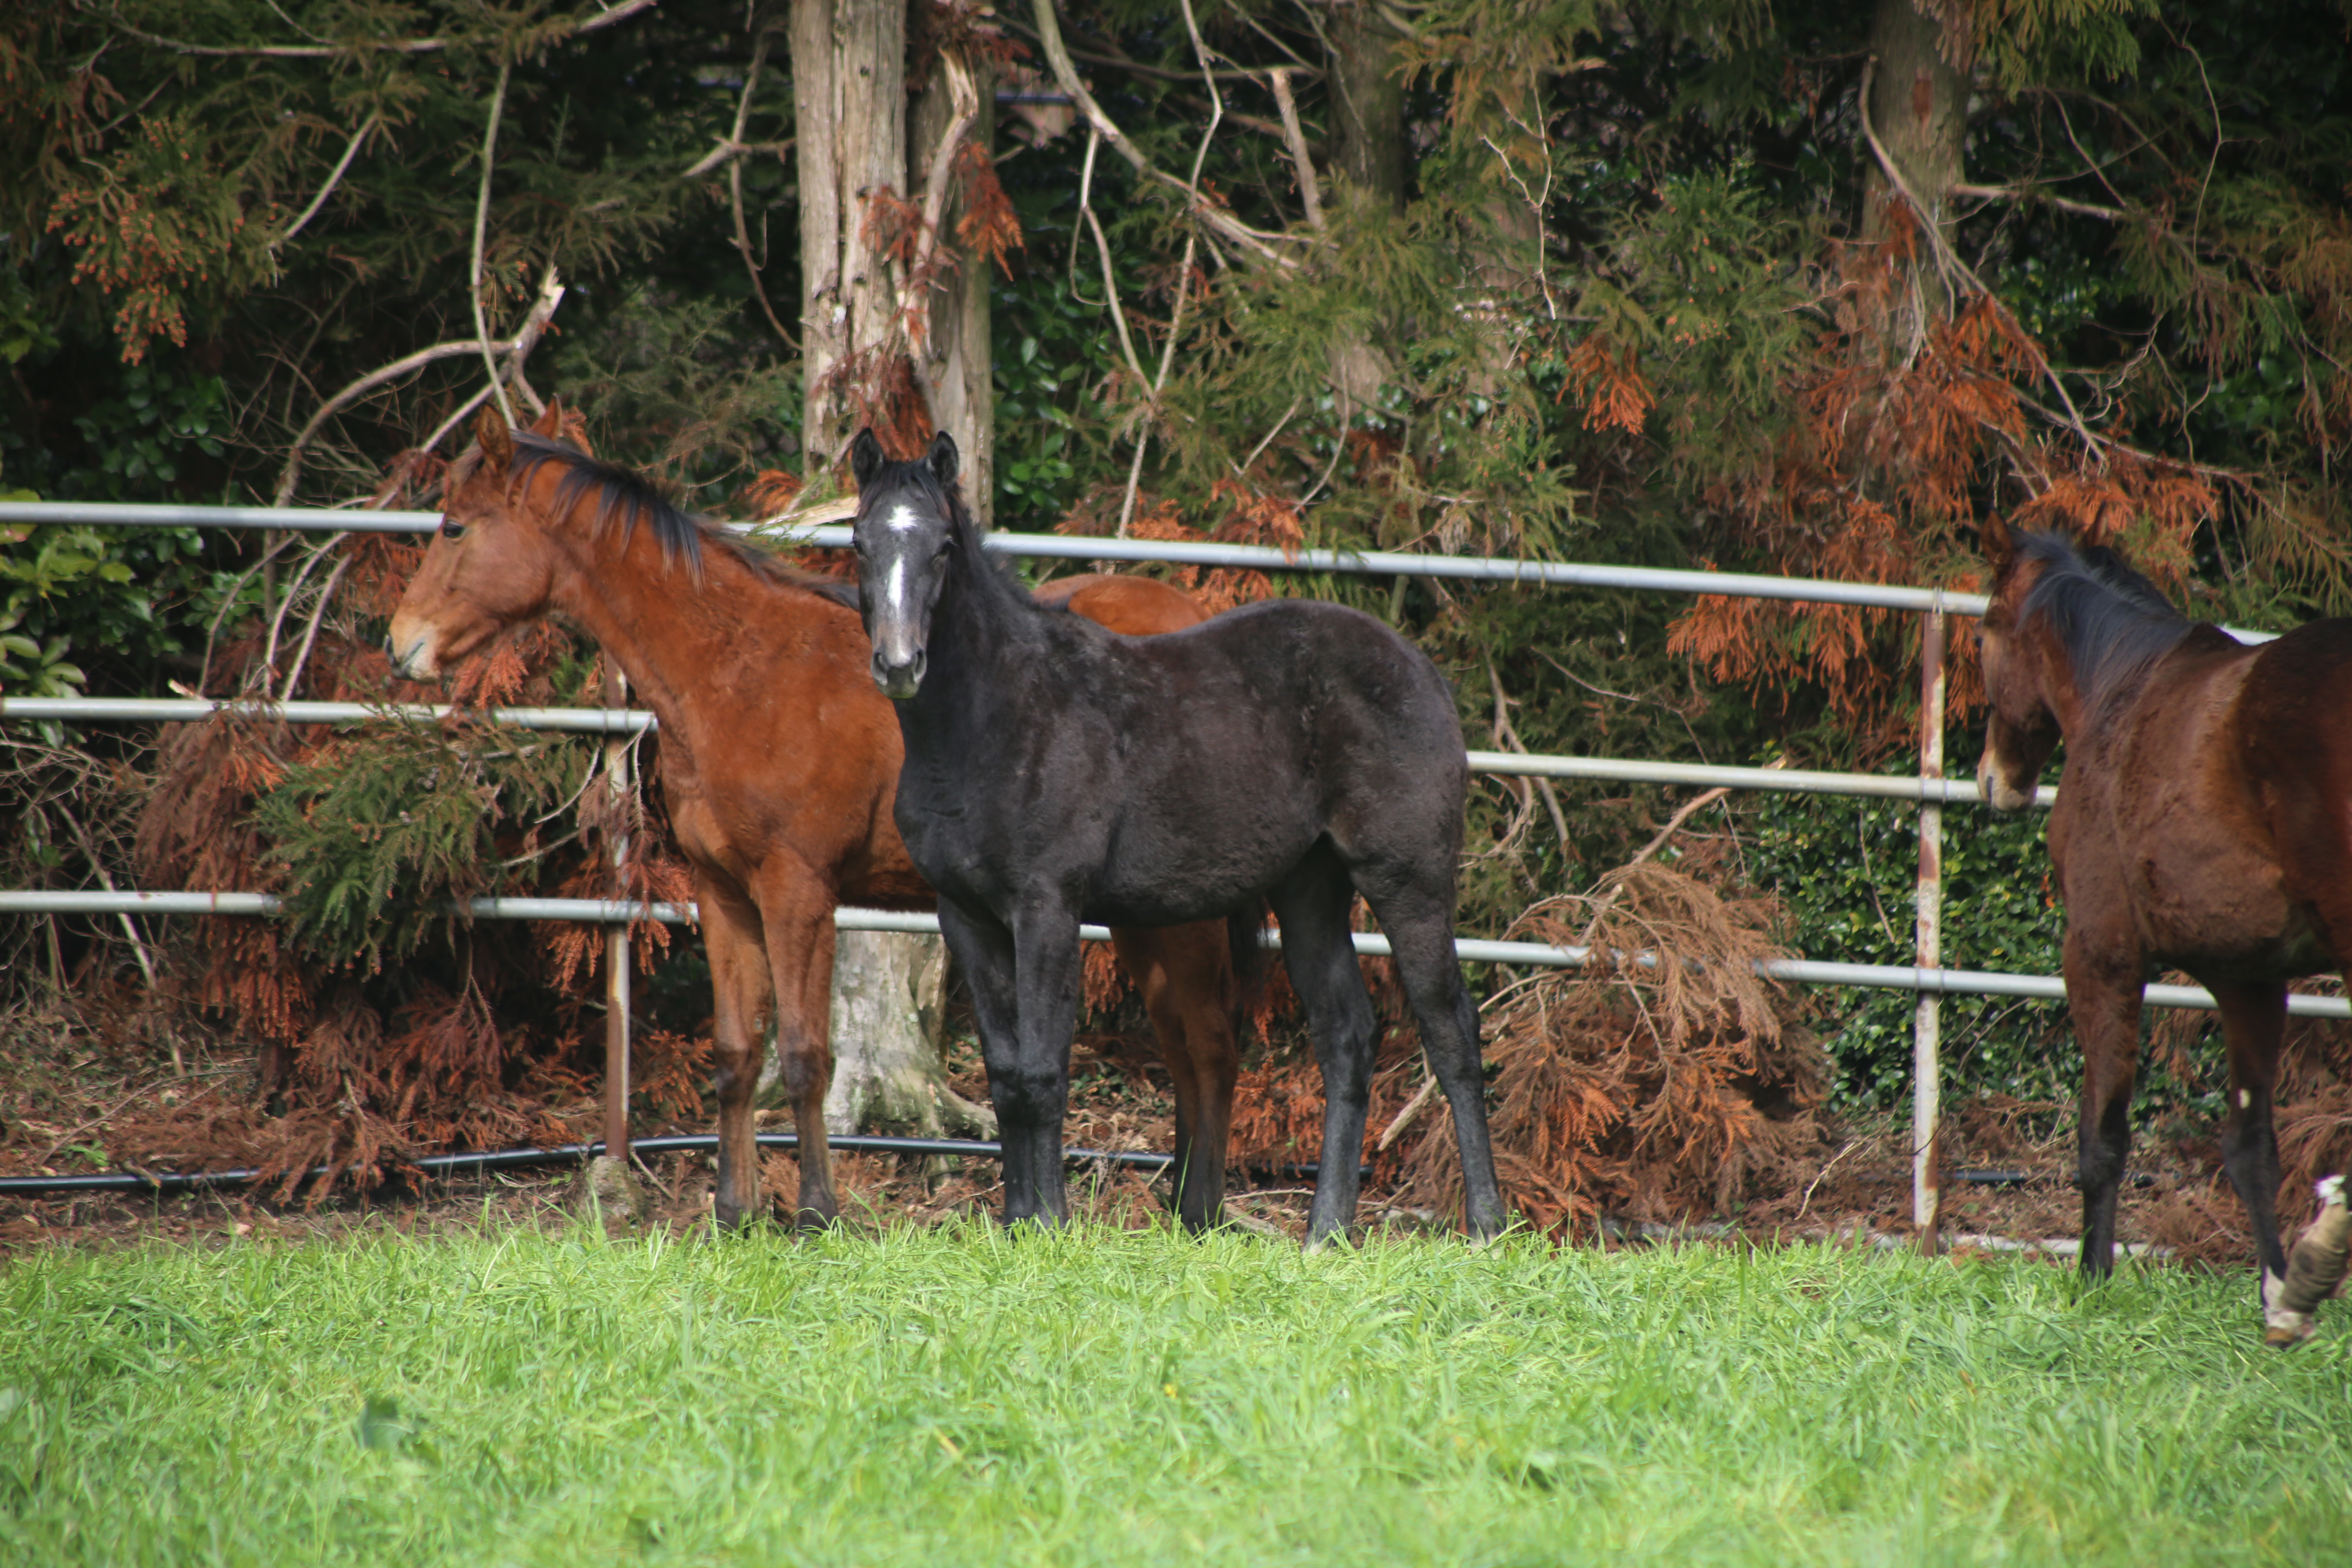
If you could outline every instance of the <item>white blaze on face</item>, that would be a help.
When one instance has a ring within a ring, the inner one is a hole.
[[[893,560],[886,590],[886,602],[889,614],[902,625],[911,613],[906,592],[906,560],[903,554]],[[910,507],[901,504],[895,508],[887,521],[887,527],[895,533],[903,535],[911,532],[920,525]]]
[[[877,630],[877,648],[891,665],[903,665],[910,659],[915,635],[915,606],[909,602],[908,561],[903,551],[893,555],[881,593],[882,612]],[[902,504],[895,507],[885,521],[887,530],[903,539],[922,525],[909,506]]]

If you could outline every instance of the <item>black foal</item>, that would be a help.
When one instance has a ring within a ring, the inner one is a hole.
[[[1461,982],[1451,930],[1468,769],[1452,691],[1427,657],[1378,620],[1341,606],[1287,599],[1245,606],[1180,633],[1128,638],[1033,601],[981,554],[981,535],[957,496],[957,449],[941,433],[922,462],[889,462],[869,430],[852,445],[860,503],[854,531],[875,681],[895,700],[906,751],[895,816],[914,863],[940,891],[942,929],[969,981],[1004,1150],[1005,1221],[1066,1217],[1061,1137],[1072,1037],[1081,990],[1080,921],[1156,926],[1230,915],[1238,944],[1255,942],[1253,910],[1270,901],[1281,922],[1285,957],[1319,1054],[1328,1109],[1308,1243],[1345,1228],[1354,1216],[1377,1027],[1350,939],[1349,910],[1360,890],[1388,935],[1432,1068],[1452,1107],[1465,1173],[1466,1226],[1484,1238],[1505,1223],[1486,1131],[1476,1012]]]

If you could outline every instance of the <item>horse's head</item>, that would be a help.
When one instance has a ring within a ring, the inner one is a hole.
[[[554,558],[542,528],[529,515],[528,485],[517,482],[515,436],[497,408],[488,407],[477,421],[477,450],[452,464],[441,525],[393,616],[387,649],[396,673],[412,680],[435,678],[512,627],[547,613]],[[564,438],[564,421],[559,405],[551,402],[530,433],[554,439]]]
[[[877,686],[892,700],[913,698],[925,674],[930,623],[954,552],[961,547],[954,489],[958,470],[958,451],[950,436],[940,431],[924,458],[908,463],[889,460],[870,428],[860,431],[852,445],[852,467],[858,487],[860,506],[852,527],[858,568],[861,615],[873,648],[872,673]]]
[[[1987,521],[1982,536],[1988,560],[1994,571],[1993,587],[1979,633],[1980,661],[1989,700],[1987,735],[1976,778],[1986,800],[1999,810],[2018,812],[2032,805],[2039,778],[2062,736],[2052,692],[2050,665],[2053,645],[2045,626],[2024,625],[2024,607],[2030,592],[2046,566],[2035,553],[2018,550],[2006,526],[1996,517]]]

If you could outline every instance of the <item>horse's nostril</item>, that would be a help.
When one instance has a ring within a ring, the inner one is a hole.
[[[386,658],[396,662],[397,657],[392,637],[388,634],[383,641],[382,647]]]

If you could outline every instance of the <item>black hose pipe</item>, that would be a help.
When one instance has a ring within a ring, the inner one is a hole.
[[[247,1185],[259,1179],[259,1171],[243,1169],[194,1173],[129,1172],[75,1176],[0,1177],[0,1196],[109,1192],[173,1193]],[[428,1174],[450,1174],[583,1161],[604,1153],[604,1144],[601,1142],[536,1148],[423,1156],[406,1163]],[[1002,1145],[989,1142],[857,1135],[829,1137],[829,1147],[848,1152],[1002,1158]],[[1160,1171],[1173,1163],[1170,1153],[1067,1149],[1065,1161],[1077,1165],[1103,1162],[1119,1167]],[[715,1152],[718,1137],[707,1133],[634,1139],[629,1147],[637,1153]],[[1318,1167],[1307,1163],[1250,1168],[1250,1173],[1292,1179],[1313,1179]],[[754,1138],[760,1147],[780,1149],[798,1148],[796,1133],[761,1133]],[[299,1177],[297,1186],[328,1175],[329,1167],[316,1167]]]

